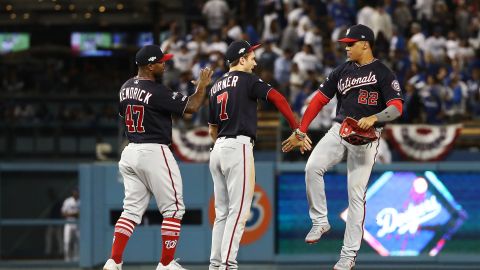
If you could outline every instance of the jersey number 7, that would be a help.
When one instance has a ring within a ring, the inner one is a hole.
[[[125,122],[128,132],[132,133],[135,132],[143,133],[145,130],[143,125],[144,111],[144,106],[142,105],[132,105],[128,104],[126,108],[125,113]],[[137,122],[135,126],[135,121],[133,118],[133,114],[138,114],[136,121],[137,119]]]
[[[221,104],[221,108],[219,116],[222,121],[229,119],[226,109],[228,101],[228,92],[225,92],[217,96],[217,104]]]

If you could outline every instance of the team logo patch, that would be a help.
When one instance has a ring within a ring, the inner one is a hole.
[[[179,94],[179,92],[173,92],[172,95],[172,99],[175,100]]]
[[[349,35],[350,32],[350,28],[348,28],[346,32],[346,35]]]
[[[241,48],[238,52],[238,54],[243,54],[244,53],[246,49],[245,48]]]
[[[171,249],[175,247],[177,243],[177,240],[167,240],[166,242],[165,240],[165,245],[166,249]]]
[[[157,57],[155,56],[153,56],[149,58],[148,61],[150,62],[155,61]]]
[[[255,188],[253,196],[252,203],[250,209],[250,214],[247,219],[245,226],[245,230],[240,243],[243,245],[251,244],[258,240],[267,232],[271,222],[272,216],[272,207],[270,203],[270,200],[266,192],[259,185],[255,185]],[[209,211],[209,220],[211,225],[213,225],[215,218],[215,214],[214,197],[213,194],[210,200]]]
[[[397,81],[399,80],[395,80],[393,81],[392,81],[391,85],[394,90],[397,91],[401,91],[399,82]]]

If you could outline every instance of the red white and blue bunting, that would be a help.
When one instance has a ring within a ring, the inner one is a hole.
[[[447,155],[454,145],[456,139],[460,133],[462,128],[462,124],[444,125],[411,125],[388,125],[386,129],[389,140],[405,159],[409,160],[424,161],[435,161],[442,160]]]
[[[207,162],[209,158],[210,151],[209,150],[213,143],[211,138],[208,133],[208,127],[198,127],[186,131],[175,128],[173,128],[172,133],[172,145],[175,153],[182,161],[191,162]]]

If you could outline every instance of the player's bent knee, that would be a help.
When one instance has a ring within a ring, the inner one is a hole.
[[[134,222],[134,223],[139,224],[140,224],[142,219],[142,215],[140,215],[133,213],[125,211],[123,211],[120,217],[122,217]]]
[[[185,214],[185,210],[183,209],[179,210],[167,210],[162,213],[163,218],[169,218],[182,219],[184,214]]]
[[[317,176],[315,175],[323,176],[326,170],[327,169],[318,164],[316,164],[313,162],[307,162],[305,169],[307,176]]]

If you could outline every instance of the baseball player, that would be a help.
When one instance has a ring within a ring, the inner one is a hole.
[[[64,200],[61,210],[63,216],[69,223],[64,224],[64,255],[65,261],[69,262],[78,260],[79,250],[79,241],[80,233],[79,228],[77,223],[79,215],[80,204],[79,193],[77,189],[72,189],[72,195]]]
[[[378,137],[384,124],[395,119],[401,115],[403,101],[399,84],[391,70],[374,57],[372,51],[374,40],[374,34],[371,29],[366,26],[359,24],[348,28],[346,36],[338,41],[345,43],[348,60],[333,70],[319,88],[315,96],[306,110],[299,127],[283,144],[282,151],[289,151],[293,148],[302,144],[301,139],[304,137],[310,123],[318,113],[335,95],[339,99],[333,125],[327,133],[319,142],[309,157],[306,167],[306,180],[307,196],[310,208],[309,213],[313,226],[305,238],[306,242],[312,244],[317,242],[324,233],[328,231],[330,227],[327,217],[327,207],[323,175],[328,169],[342,160],[343,156],[347,151],[348,185],[348,193],[349,203],[344,240],[339,261],[335,264],[334,269],[339,270],[350,269],[354,266],[357,253],[360,247],[363,234],[363,225],[365,214],[365,197],[367,185],[378,149],[378,139],[366,145],[353,145],[342,139],[339,134],[342,121],[348,116],[358,121],[358,126],[364,130],[374,127]]]
[[[255,177],[253,150],[257,127],[257,100],[259,99],[271,101],[287,120],[292,130],[298,126],[286,99],[276,90],[251,72],[256,65],[254,50],[261,45],[252,46],[247,42],[242,40],[231,43],[226,52],[226,58],[229,64],[229,71],[216,81],[212,86],[209,92],[209,132],[215,143],[210,156],[210,169],[214,183],[215,211],[216,216],[213,228],[210,262],[210,270],[238,269],[236,258],[245,225],[248,218],[254,191]]]
[[[119,114],[123,117],[126,128],[125,132],[129,142],[123,151],[119,164],[119,168],[124,180],[125,196],[123,204],[123,211],[115,226],[111,256],[104,266],[103,270],[121,270],[123,252],[136,225],[139,224],[153,194],[160,212],[164,216],[161,230],[162,238],[162,255],[156,270],[180,270],[184,268],[173,259],[180,235],[181,221],[185,211],[182,192],[182,180],[178,166],[169,148],[172,141],[172,114],[182,115],[186,113],[194,113],[199,109],[204,99],[206,86],[210,83],[212,71],[207,68],[201,70],[196,92],[188,97],[173,91],[155,80],[162,75],[165,68],[165,62],[174,56],[170,54],[164,54],[158,45],[147,45],[138,51],[135,59],[138,66],[138,75],[126,81],[119,91]]]

